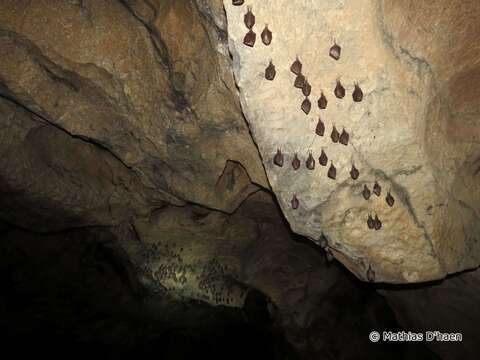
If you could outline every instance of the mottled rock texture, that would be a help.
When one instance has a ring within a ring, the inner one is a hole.
[[[114,225],[133,216],[144,215],[166,203],[178,205],[194,203],[232,213],[246,197],[260,186],[268,187],[262,165],[240,109],[225,43],[226,35],[214,18],[222,9],[220,2],[160,1],[12,1],[0,3],[0,120],[3,126],[0,138],[0,179],[2,186],[0,206],[2,218],[17,225],[43,231],[90,225]]]
[[[476,40],[480,34],[480,8],[477,1],[441,1],[431,2],[374,0],[302,1],[298,0],[260,1],[253,0],[239,7],[225,0],[230,48],[234,62],[234,71],[244,113],[261,154],[271,186],[292,229],[318,243],[325,236],[332,253],[358,277],[365,280],[369,265],[374,270],[376,282],[409,283],[442,278],[447,274],[478,266],[480,262],[480,141],[479,102],[480,46]],[[312,108],[308,115],[300,108],[305,96],[294,85],[295,76],[289,69],[297,56],[303,65],[302,72],[312,87],[310,98]],[[253,48],[242,43],[247,30],[243,20],[249,5],[255,15],[257,40]],[[332,142],[330,135],[334,125],[340,133],[344,127],[350,136],[348,146]],[[360,195],[365,184],[371,189],[376,180],[381,186],[381,196],[372,195],[368,201]],[[377,214],[383,227],[378,231],[367,229],[368,214]],[[272,44],[266,47],[259,38],[266,24],[273,34]],[[272,82],[265,79],[264,72],[271,59],[276,68],[276,77]],[[284,167],[277,167],[272,161],[278,147],[285,153]],[[334,41],[342,48],[338,62],[328,55]],[[353,102],[354,83],[358,83],[364,94],[362,102]],[[317,163],[314,170],[308,170],[304,164],[311,150]],[[327,127],[323,137],[316,135],[315,130],[319,116]],[[342,100],[333,94],[338,80],[347,90]],[[316,105],[322,91],[328,99],[328,106],[322,111]],[[317,160],[323,148],[329,159],[326,167],[320,166]],[[290,164],[296,152],[301,160],[301,168],[295,172]],[[331,160],[336,168],[336,180],[326,177]],[[300,203],[298,210],[292,209],[290,202],[295,192]],[[353,163],[361,173],[356,181],[349,173]],[[385,198],[389,190],[396,201],[391,208]]]
[[[123,224],[111,230],[127,254],[145,288],[153,290],[160,296],[171,296],[178,299],[195,299],[217,306],[242,307],[248,294],[258,290],[267,295],[269,315],[285,332],[288,339],[305,359],[353,359],[360,353],[376,358],[410,359],[412,352],[423,359],[436,359],[422,344],[372,344],[366,337],[372,328],[390,330],[399,329],[393,313],[383,298],[377,294],[372,286],[364,286],[342,267],[327,263],[322,250],[308,241],[302,243],[297,241],[284,222],[272,196],[263,192],[258,192],[246,200],[232,216],[204,209],[197,206],[175,207],[169,206],[159,210],[148,218],[140,219],[131,225]],[[346,339],[353,346],[345,346]],[[262,321],[257,316],[255,321]]]
[[[15,325],[24,344],[24,328],[37,336],[36,320],[54,318],[53,327],[78,326],[81,345],[103,329],[106,344],[140,342],[145,338],[169,342],[168,334],[154,332],[148,322],[157,315],[175,326],[187,318],[214,343],[223,338],[206,330],[205,317],[195,315],[194,302],[222,316],[231,307],[241,308],[252,293],[263,293],[269,308],[267,316],[276,322],[305,359],[397,358],[437,358],[421,344],[373,344],[367,340],[371,329],[402,330],[391,309],[405,329],[462,331],[466,336],[461,356],[476,360],[475,306],[478,299],[478,272],[452,277],[431,285],[388,287],[378,296],[377,285],[361,283],[335,261],[328,265],[320,248],[322,231],[333,254],[362,280],[369,264],[375,269],[377,282],[414,282],[443,277],[447,273],[478,265],[479,170],[478,131],[478,9],[473,1],[249,1],[239,8],[220,0],[72,0],[0,1],[0,190],[0,317]],[[147,314],[112,327],[101,314],[86,328],[84,306],[110,312],[147,307]],[[304,97],[293,86],[294,77],[289,68],[297,54],[303,64],[303,71],[312,86],[310,115],[299,110]],[[255,47],[243,47],[243,16],[249,4],[257,18]],[[327,178],[327,169],[318,164],[319,150],[323,148],[337,168],[336,181]],[[332,125],[350,132],[349,146],[330,143]],[[382,186],[381,197],[366,201],[359,195],[365,183],[371,188],[376,179]],[[380,231],[366,231],[367,213],[378,214],[384,224]],[[445,358],[455,356],[455,349],[437,343],[430,347]],[[274,35],[270,47],[263,46],[260,35],[266,22]],[[342,49],[339,62],[327,56],[334,37]],[[284,168],[272,166],[272,157],[279,146],[285,154]],[[273,82],[265,81],[263,72],[271,59],[277,70]],[[346,97],[339,101],[332,95],[337,79],[346,87]],[[353,83],[357,81],[365,94],[361,103],[352,102]],[[319,114],[327,127],[323,139],[313,134]],[[295,174],[289,167],[293,151],[298,151],[302,166]],[[304,166],[309,147],[315,156],[316,168],[308,172]],[[320,111],[315,104],[322,89],[328,98],[328,109]],[[361,172],[357,182],[348,178],[352,161]],[[294,212],[289,207],[293,191],[299,196],[299,209]],[[384,201],[388,188],[396,199],[392,209]],[[259,154],[243,116],[241,104],[260,150]],[[266,190],[271,182],[281,208]],[[313,243],[291,232],[283,214],[295,232],[310,237]],[[229,50],[240,90],[235,87]],[[51,343],[46,334],[35,341]]]

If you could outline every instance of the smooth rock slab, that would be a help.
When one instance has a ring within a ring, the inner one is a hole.
[[[444,70],[438,64],[438,52],[433,51],[436,39],[429,38],[424,47],[418,46],[422,39],[412,37],[399,30],[423,23],[432,23],[443,14],[421,6],[422,14],[415,24],[398,23],[398,18],[385,17],[392,2],[367,0],[321,1],[279,0],[275,1],[251,1],[240,7],[233,7],[230,1],[224,1],[228,23],[229,45],[234,60],[234,72],[244,113],[261,154],[270,184],[293,231],[306,236],[319,243],[322,233],[328,240],[328,245],[336,257],[360,278],[366,280],[366,272],[369,266],[375,271],[375,281],[398,283],[418,282],[441,278],[450,273],[477,266],[480,258],[480,205],[478,176],[471,164],[480,152],[478,144],[445,146],[449,133],[438,135],[437,130],[444,130],[442,92],[443,78],[436,73]],[[273,41],[268,47],[258,40],[253,48],[243,45],[243,38],[248,30],[242,20],[249,5],[257,20],[253,30],[259,36],[266,23],[273,34]],[[295,75],[289,70],[297,55],[302,63],[302,72],[312,87],[312,110],[307,116],[300,108],[305,98],[300,89],[294,88]],[[330,135],[334,125],[340,133],[344,127],[350,136],[348,146],[332,142]],[[368,201],[360,195],[365,183],[371,190],[376,180],[382,187],[380,196],[372,195]],[[377,215],[383,223],[379,231],[367,229],[368,214]],[[278,73],[273,81],[265,80],[264,72],[271,59]],[[278,147],[285,155],[284,167],[277,167],[272,161]],[[342,49],[338,62],[328,55],[334,40]],[[304,164],[310,150],[317,161],[315,170],[307,170]],[[325,124],[325,135],[321,138],[314,133],[319,115]],[[343,99],[335,98],[334,91],[339,79],[347,92]],[[363,92],[363,101],[353,102],[354,83],[358,83]],[[322,90],[329,102],[325,110],[320,110],[316,104]],[[329,159],[326,167],[318,165],[318,157],[323,148]],[[296,172],[290,164],[295,152],[303,164]],[[336,170],[336,180],[326,177],[332,160]],[[361,174],[356,181],[350,178],[352,162]],[[300,202],[298,210],[291,209],[291,199],[295,192]],[[390,208],[385,199],[389,189],[395,200],[394,206]],[[460,199],[454,195],[466,193],[472,196]],[[460,185],[456,179],[460,176],[466,180]],[[395,9],[400,15],[403,10],[398,4]],[[452,22],[453,30],[459,25]],[[407,47],[413,43],[414,51]]]

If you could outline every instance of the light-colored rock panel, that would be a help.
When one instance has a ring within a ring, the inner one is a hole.
[[[453,181],[459,172],[459,167],[447,162],[439,177],[437,159],[432,159],[433,152],[444,147],[444,137],[429,136],[437,121],[432,121],[432,111],[440,115],[443,103],[432,104],[439,95],[440,88],[435,66],[430,63],[430,49],[435,49],[435,41],[424,48],[414,45],[415,51],[405,46],[415,42],[414,38],[406,38],[406,45],[391,17],[385,15],[388,2],[368,0],[358,1],[250,1],[239,7],[225,0],[229,33],[229,43],[234,62],[235,77],[240,90],[242,106],[254,138],[260,150],[270,183],[293,230],[318,242],[324,234],[334,254],[356,275],[365,280],[369,265],[376,272],[376,281],[399,283],[426,281],[443,277],[447,273],[475,266],[480,258],[480,245],[466,238],[474,236],[479,221],[469,214],[473,210],[460,209],[448,193],[453,190]],[[297,55],[302,63],[302,72],[312,86],[311,101],[312,109],[307,116],[301,109],[303,93],[293,86],[296,76],[289,70]],[[254,47],[244,46],[243,39],[248,30],[243,20],[249,6],[257,19],[253,31],[258,35]],[[334,125],[340,133],[344,127],[351,137],[347,147],[331,141],[330,135]],[[454,158],[462,162],[474,152],[473,147],[457,146],[451,149]],[[382,187],[381,196],[372,195],[367,202],[361,195],[364,184],[371,189],[376,180]],[[368,214],[378,214],[383,227],[378,231],[367,229]],[[274,35],[270,46],[263,45],[260,35],[266,23]],[[276,69],[276,77],[272,82],[265,79],[264,72],[271,59]],[[341,57],[337,62],[328,54],[334,40],[341,46]],[[338,100],[333,93],[338,79],[346,88],[346,97]],[[272,160],[278,147],[285,155],[284,167],[275,166]],[[363,102],[354,102],[352,97],[355,82],[363,89]],[[316,159],[316,169],[308,170],[304,165],[310,150]],[[321,137],[314,133],[319,116],[325,124],[325,136]],[[327,109],[322,110],[316,105],[322,91],[328,99]],[[330,159],[326,167],[318,165],[318,157],[323,149]],[[329,179],[326,174],[332,160],[337,173],[336,180]],[[301,167],[296,172],[290,164],[296,152],[301,161]],[[360,170],[360,177],[354,181],[349,173],[353,163]],[[395,199],[394,207],[389,207],[384,199],[389,190]],[[290,202],[295,192],[301,203],[298,209],[292,209]],[[476,185],[463,184],[455,187],[471,190],[478,194]],[[452,230],[447,232],[443,224],[452,222]],[[456,224],[465,224],[466,231],[458,231]],[[464,254],[465,240],[470,250],[470,255]],[[414,26],[405,21],[402,26]],[[423,16],[428,17],[430,12],[424,11]],[[442,207],[450,203],[446,212]]]

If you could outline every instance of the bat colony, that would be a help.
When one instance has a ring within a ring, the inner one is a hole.
[[[312,87],[303,71],[303,65],[298,55],[290,66],[290,70],[295,76],[293,86],[301,90],[304,97],[300,108],[307,116],[313,107],[309,97],[312,91]],[[248,30],[243,40],[244,46],[255,47],[256,35],[253,29],[255,25],[255,17],[250,6],[244,16],[244,23]],[[349,146],[350,135],[344,127],[340,133],[333,123],[330,135],[331,142]],[[378,197],[381,197],[381,185],[375,180],[371,191],[368,184],[364,184],[361,196],[368,201],[371,197],[372,193]],[[367,228],[376,231],[382,229],[382,223],[377,214],[373,215],[369,213],[366,222]],[[261,35],[262,43],[268,47],[272,42],[273,34],[266,23]],[[264,72],[266,80],[273,81],[276,75],[276,68],[271,58]],[[336,98],[340,100],[345,99],[346,89],[338,78],[333,93]],[[364,94],[359,84],[355,81],[352,96],[353,102],[357,103],[362,102]],[[329,51],[329,56],[337,62],[341,56],[342,49],[335,40]],[[273,164],[278,167],[283,167],[285,163],[285,154],[278,147],[273,159]],[[304,164],[307,170],[314,171],[316,162],[315,158],[310,150]],[[324,121],[319,117],[315,130],[315,134],[320,137],[324,137],[326,129]],[[326,109],[328,104],[327,96],[322,90],[317,102],[318,108],[322,110]],[[337,170],[331,159],[327,172],[327,177],[332,180],[337,180]],[[294,171],[298,171],[301,167],[301,161],[296,151],[291,161],[291,165]],[[349,175],[354,182],[360,178],[360,170],[352,163]],[[317,162],[323,167],[327,167],[329,159],[323,148]],[[298,194],[294,193],[290,202],[292,210],[297,210],[300,205]],[[375,274],[370,264],[365,276],[369,282],[375,281]],[[386,194],[385,200],[389,207],[393,207],[395,202],[390,190]],[[232,0],[232,5],[239,6],[244,4],[244,0]],[[333,259],[333,256],[325,244],[327,252],[327,258]]]

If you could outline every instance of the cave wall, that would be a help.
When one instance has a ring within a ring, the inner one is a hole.
[[[239,8],[221,0],[28,1],[3,0],[0,4],[0,203],[2,264],[22,286],[29,281],[84,287],[93,295],[109,283],[105,302],[131,302],[130,292],[147,292],[156,311],[167,313],[171,306],[155,308],[165,299],[193,300],[218,307],[242,307],[249,291],[255,288],[267,295],[272,316],[286,330],[289,341],[303,352],[335,359],[341,355],[356,356],[337,334],[349,334],[351,342],[374,357],[391,353],[391,347],[376,347],[365,340],[370,327],[398,326],[421,331],[438,326],[447,331],[461,329],[467,337],[461,352],[465,358],[476,358],[477,335],[474,329],[478,270],[417,289],[385,289],[380,298],[369,284],[360,284],[339,266],[325,262],[322,245],[362,281],[369,264],[375,270],[377,282],[407,283],[441,278],[450,273],[478,266],[479,202],[478,93],[478,8],[473,0],[429,3],[409,1],[304,1],[250,2]],[[299,110],[303,97],[292,86],[294,77],[288,68],[298,54],[312,87],[312,112],[307,116]],[[312,173],[304,168],[309,146],[317,159],[320,148],[326,150],[336,164],[338,179],[333,183],[318,164]],[[245,5],[250,5],[257,18],[257,42],[253,49],[243,47]],[[113,266],[84,266],[78,255],[87,248],[98,264],[109,254],[127,271],[118,277]],[[346,147],[328,142],[332,124],[350,131],[350,144]],[[376,179],[382,186],[382,196],[368,202],[359,196],[364,182],[370,187]],[[384,225],[380,231],[367,232],[365,222],[367,213],[378,213]],[[424,349],[395,347],[398,359],[421,354],[436,358]],[[430,343],[432,349],[443,357],[455,359],[456,348]],[[327,55],[334,37],[343,49],[338,63]],[[319,114],[328,128],[322,140],[312,135]],[[271,58],[278,72],[273,82],[264,81],[264,70]],[[262,45],[260,34],[266,22],[274,35],[270,47]],[[348,92],[342,101],[335,99],[332,92],[338,77]],[[358,81],[364,93],[364,101],[354,104],[351,99],[354,81]],[[271,163],[278,146],[285,152],[285,165],[280,170]],[[297,173],[290,170],[291,152],[298,151],[303,164]],[[315,107],[320,89],[329,97],[326,111]],[[347,178],[352,161],[361,170],[357,182]],[[290,207],[291,192],[297,192],[301,206],[294,212]],[[385,193],[390,188],[396,201],[392,209],[385,204]],[[312,244],[301,244],[290,230],[310,238]],[[52,259],[60,259],[67,270],[51,269]],[[94,249],[107,244],[114,255]],[[17,270],[13,258],[28,265]],[[82,270],[92,282],[85,285]],[[276,199],[264,190],[271,186]]]
[[[377,282],[425,282],[478,265],[478,112],[475,91],[477,45],[470,45],[478,30],[473,23],[479,11],[473,2],[451,3],[447,6],[381,1],[308,3],[298,7],[294,1],[284,5],[252,4],[257,17],[258,39],[254,49],[243,46],[245,5],[238,8],[225,1],[229,35],[222,2],[125,1],[94,4],[87,1],[55,2],[2,2],[0,83],[2,118],[6,128],[1,137],[1,180],[2,184],[1,217],[14,224],[39,231],[58,230],[76,226],[115,225],[138,216],[144,216],[168,203],[178,205],[192,203],[232,213],[249,194],[271,185],[293,230],[325,246],[362,280],[368,267],[374,268]],[[312,88],[313,109],[307,117],[299,108],[303,95],[292,87],[293,75],[288,68],[298,54]],[[303,163],[310,148],[315,157],[323,148],[337,167],[337,179],[332,181],[318,162],[314,171],[307,171]],[[350,132],[349,146],[330,143],[328,134],[333,124]],[[382,185],[382,194],[366,202],[360,195],[364,183],[370,187],[375,180]],[[381,231],[371,231],[365,226],[368,214],[378,214],[383,224]],[[364,100],[358,104],[351,101],[352,83],[357,81],[364,91]],[[267,21],[274,35],[271,46],[261,44],[260,33]],[[346,98],[338,101],[331,92],[338,78],[348,90]],[[276,64],[278,74],[273,82],[264,79],[264,70],[270,59]],[[284,168],[274,167],[271,157],[280,146],[286,157]],[[327,55],[334,37],[343,49],[338,62]],[[314,101],[321,90],[329,97],[328,109],[318,110]],[[296,173],[290,167],[291,155],[297,150],[303,165]],[[324,138],[313,133],[319,115],[327,126]],[[306,13],[319,16],[322,32],[311,26]],[[348,172],[353,162],[360,171],[360,179],[353,181]],[[294,192],[300,199],[300,209],[292,211],[290,201]],[[242,108],[260,150],[261,160],[243,117]],[[389,189],[396,200],[391,209],[383,198]],[[354,13],[359,13],[345,32],[340,25]],[[229,54],[231,51],[240,100],[232,74]],[[297,24],[309,28],[303,34]]]
[[[235,7],[231,1],[224,0],[228,21],[229,46],[233,56],[235,77],[240,90],[242,107],[262,157],[271,186],[293,230],[328,248],[339,260],[361,279],[367,280],[367,270],[372,269],[377,282],[412,283],[442,278],[447,274],[478,267],[480,258],[479,232],[480,191],[478,177],[479,146],[478,97],[475,83],[480,49],[473,39],[478,37],[479,6],[475,1],[457,2],[401,2],[374,0],[352,1],[251,1]],[[307,97],[294,84],[296,76],[290,69],[297,57],[302,64],[302,72],[312,89]],[[243,44],[248,30],[243,20],[249,6],[255,17],[256,42],[253,47]],[[345,128],[350,140],[343,145],[330,139],[335,127],[341,134]],[[372,194],[367,201],[361,194],[365,185],[371,192],[376,181],[382,187],[379,196]],[[378,230],[369,229],[367,222],[369,215],[379,217],[382,227]],[[261,37],[266,24],[273,35],[272,43],[266,46]],[[328,54],[336,42],[341,48],[340,58],[336,60]],[[275,165],[273,160],[278,148],[284,155],[284,166]],[[356,82],[364,94],[360,102],[352,100]],[[277,76],[271,81],[266,75],[270,60],[275,67]],[[333,94],[339,81],[347,94],[342,99]],[[316,104],[322,93],[327,97],[327,107],[323,110]],[[326,128],[323,136],[316,134],[319,117]],[[305,167],[310,152],[316,165],[311,171]],[[302,166],[296,171],[291,165],[296,153]],[[328,157],[328,163],[321,167],[319,157],[323,150]],[[350,173],[353,165],[359,170],[359,177],[354,180]],[[327,176],[332,164],[336,170],[335,180]],[[386,199],[389,191],[395,203],[390,207]],[[291,204],[294,194],[299,201],[298,210]],[[302,107],[307,98],[311,106]]]
[[[2,121],[7,128],[2,134],[0,178],[9,196],[1,196],[2,217],[22,227],[50,230],[89,225],[112,225],[136,215],[144,215],[166,203],[178,205],[194,203],[232,213],[245,197],[260,187],[268,187],[263,168],[236,99],[236,90],[228,63],[229,55],[223,41],[225,34],[211,18],[209,12],[219,8],[190,2],[160,1],[156,4],[137,1],[110,1],[99,3],[92,1],[3,1],[0,5],[0,70]]]

